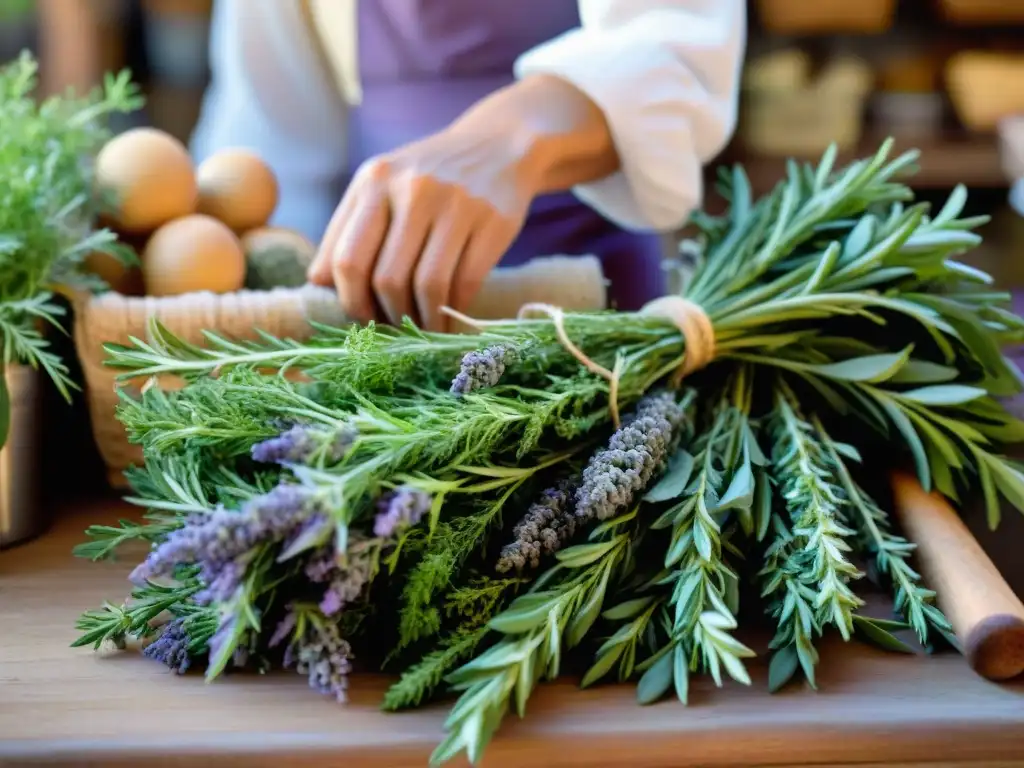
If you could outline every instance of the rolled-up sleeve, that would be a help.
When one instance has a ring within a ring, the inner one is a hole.
[[[620,160],[620,170],[611,176],[573,189],[579,198],[626,229],[667,230],[680,226],[703,198],[702,167],[723,149],[735,129],[740,74],[746,38],[745,0],[580,0],[581,26],[522,55],[515,64],[518,78],[541,73],[563,77],[589,96],[605,114]]]
[[[311,29],[297,2],[277,2],[273,0],[216,0],[211,31],[211,80],[192,141],[192,151],[198,163],[218,150],[230,147],[247,148],[259,154],[274,170],[280,184],[280,203],[271,223],[299,230],[318,243],[336,205],[347,158],[346,131],[347,110],[339,92],[317,53]]]

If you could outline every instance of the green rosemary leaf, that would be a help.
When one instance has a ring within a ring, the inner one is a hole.
[[[886,650],[901,653],[914,654],[913,649],[897,638],[877,621],[857,614],[854,618],[854,626],[856,633],[878,647]]]

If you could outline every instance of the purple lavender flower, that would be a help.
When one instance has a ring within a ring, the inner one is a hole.
[[[289,609],[282,620],[278,624],[268,643],[269,647],[274,648],[281,644],[289,634],[293,632],[297,623],[297,615],[293,610]]]
[[[351,647],[341,636],[336,625],[321,621],[311,622],[308,629],[302,636],[289,645],[285,653],[284,663],[285,667],[295,667],[300,674],[306,674],[311,688],[325,695],[332,696],[338,703],[344,703],[347,699],[348,675],[351,670]]]
[[[178,674],[184,674],[191,665],[191,658],[188,652],[189,638],[185,629],[183,618],[176,618],[163,626],[157,638],[143,649],[143,656],[163,664]]]
[[[267,493],[249,500],[237,511],[219,508],[207,514],[190,516],[182,527],[170,533],[131,574],[131,580],[138,584],[154,577],[172,575],[177,565],[200,564],[200,578],[207,587],[196,599],[208,601],[227,599],[233,594],[244,575],[246,559],[258,544],[282,540],[299,527],[312,513],[313,503],[306,489],[293,485],[279,485]]]
[[[202,605],[206,605],[216,602],[225,602],[231,599],[239,587],[245,574],[246,564],[239,557],[225,562],[219,570],[210,574],[210,579],[206,584],[206,588],[195,594],[194,598],[196,602]]]
[[[343,564],[339,560],[333,546],[323,548],[311,557],[305,568],[305,574],[311,582],[327,585],[319,606],[322,612],[328,616],[334,616],[341,612],[345,606],[357,600],[371,579],[373,565],[369,549],[354,546]]]
[[[375,518],[374,535],[383,538],[392,538],[402,531],[415,525],[430,511],[433,501],[432,495],[412,487],[403,486],[384,496],[378,501],[378,513]]]
[[[671,445],[674,434],[685,418],[684,411],[670,393],[663,392],[644,397],[639,403],[635,412],[610,438],[608,447],[595,453],[583,473],[582,482],[576,492],[576,516],[584,520],[609,518],[631,503],[636,493],[643,490],[664,461]]]
[[[555,487],[546,489],[538,500],[531,505],[525,515],[512,531],[516,539],[503,548],[496,567],[499,574],[513,570],[520,572],[526,568],[538,568],[542,554],[552,554],[562,548],[575,533],[577,522],[572,505],[574,486],[570,481],[564,480]]]
[[[508,363],[512,362],[515,355],[515,349],[508,345],[493,345],[482,350],[471,351],[463,356],[460,371],[452,382],[450,390],[453,394],[464,395],[477,390],[495,386],[505,371]]]
[[[352,428],[346,426],[339,429],[331,429],[319,426],[296,425],[286,430],[279,436],[265,440],[253,446],[251,452],[252,458],[256,461],[264,463],[292,464],[306,462],[322,449],[329,463],[336,463],[344,457],[355,441],[357,434]]]

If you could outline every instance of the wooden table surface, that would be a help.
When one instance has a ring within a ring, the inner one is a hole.
[[[355,682],[351,702],[343,708],[310,692],[299,675],[233,676],[207,686],[194,674],[179,678],[135,653],[99,654],[69,647],[79,611],[124,598],[128,563],[87,563],[69,556],[87,522],[111,522],[125,510],[108,504],[61,515],[55,528],[38,542],[0,553],[0,765],[202,765],[214,756],[221,766],[422,766],[440,737],[444,708],[390,716],[376,710],[384,681],[372,678]],[[488,752],[484,765],[645,767],[824,765],[1024,766],[1024,682],[1000,686],[978,679],[959,656],[913,657],[887,654],[855,644],[828,643],[823,649],[819,693],[798,687],[772,697],[765,690],[765,668],[755,666],[753,688],[732,685],[718,691],[705,681],[697,683],[688,709],[669,701],[642,710],[634,704],[632,687],[607,687],[579,692],[568,682],[545,686],[534,696],[525,721],[510,719]]]

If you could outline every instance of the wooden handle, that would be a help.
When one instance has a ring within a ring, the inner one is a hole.
[[[925,583],[937,592],[937,602],[949,620],[971,666],[977,673],[991,680],[1006,680],[1024,673],[1024,606],[946,499],[937,493],[926,493],[915,477],[898,472],[892,476],[896,513],[909,539],[917,546],[916,555]]]

